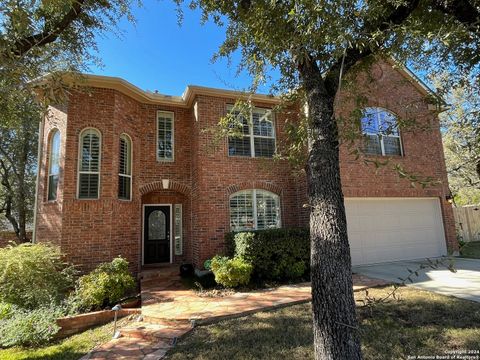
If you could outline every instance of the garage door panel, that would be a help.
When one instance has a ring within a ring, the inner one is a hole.
[[[427,257],[435,257],[447,254],[439,201],[437,198],[405,199],[377,198],[379,199],[346,199],[345,203],[347,216],[348,233],[353,264],[363,264],[422,258]]]

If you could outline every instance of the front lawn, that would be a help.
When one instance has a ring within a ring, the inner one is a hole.
[[[108,324],[77,334],[46,346],[35,348],[28,348],[16,347],[5,349],[0,349],[0,359],[7,360],[77,360],[96,346],[104,343],[111,339],[113,334],[113,322]],[[117,325],[124,325],[129,320],[125,319],[121,319]]]
[[[408,355],[429,355],[444,354],[445,350],[460,349],[480,349],[480,304],[464,300],[423,291],[408,287],[404,287],[398,290],[402,300],[377,305],[372,311],[359,305],[358,309],[364,358],[369,360],[406,359]],[[200,327],[178,343],[177,347],[168,355],[169,360],[192,359],[206,360],[227,359],[313,359],[311,316],[311,304],[302,304],[270,312],[258,313],[247,317],[224,321],[210,326]],[[369,296],[379,297],[391,288],[386,287],[381,289],[369,289]],[[357,300],[365,297],[364,291],[356,294]]]
[[[469,242],[467,243],[461,248],[460,253],[462,257],[464,257],[480,259],[480,241],[475,241],[477,242]]]

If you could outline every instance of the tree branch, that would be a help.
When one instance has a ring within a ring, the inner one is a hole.
[[[469,31],[475,32],[477,36],[480,35],[480,11],[476,6],[472,5],[470,1],[466,0],[434,0],[433,3],[433,8],[445,14],[450,15],[456,19],[459,22],[466,26]]]
[[[345,53],[344,59],[340,58],[328,71],[325,77],[325,82],[327,90],[332,94],[336,94],[339,85],[340,73],[343,66],[343,73],[345,73],[352,67],[361,60],[367,57],[380,48],[382,44],[372,46],[363,48],[356,46],[348,48]],[[379,19],[373,23],[365,23],[362,33],[369,35],[378,32],[389,32],[394,26],[402,24],[419,5],[419,0],[409,0],[406,4],[393,9],[387,17]]]
[[[51,23],[47,21],[42,32],[25,37],[18,40],[12,46],[14,54],[20,57],[36,46],[42,46],[54,42],[66,28],[67,28],[79,17],[82,12],[82,8],[86,0],[75,0],[67,13],[62,18],[55,22]]]

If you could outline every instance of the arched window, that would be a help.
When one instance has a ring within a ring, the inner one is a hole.
[[[60,133],[56,128],[51,134],[49,144],[49,155],[48,178],[48,195],[47,197],[48,201],[53,201],[57,199],[57,192],[59,176],[60,168]]]
[[[124,200],[131,200],[132,174],[132,143],[130,137],[125,134],[120,135],[119,154],[119,170],[118,193],[118,198]]]
[[[364,109],[361,121],[362,131],[365,137],[364,148],[364,152],[368,154],[389,156],[390,155],[402,155],[402,148],[396,115],[382,108],[374,107],[370,107]]]
[[[89,128],[82,131],[80,135],[79,163],[78,180],[78,199],[98,199],[99,195],[100,175],[100,164],[101,160],[100,156],[101,146],[101,136],[99,131],[93,128]]]
[[[251,189],[253,190],[246,190],[235,193],[230,196],[230,218],[231,230],[236,231],[275,228],[281,227],[280,212],[280,201],[279,196],[273,193],[263,190]]]

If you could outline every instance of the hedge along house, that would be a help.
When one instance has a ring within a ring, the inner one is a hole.
[[[254,95],[250,98],[254,106],[249,121],[244,121],[243,137],[224,139],[217,148],[212,146],[214,136],[211,131],[243,93],[189,85],[182,97],[168,96],[143,91],[119,78],[87,75],[82,86],[88,87],[89,91],[71,91],[67,105],[52,106],[41,127],[35,234],[36,241],[57,243],[70,260],[87,270],[118,255],[126,256],[135,272],[150,264],[192,263],[201,268],[204,260],[224,251],[224,234],[232,230],[264,229],[274,227],[299,227],[309,225],[305,177],[295,175],[287,162],[273,159],[276,148],[286,139],[285,124],[298,116],[293,111],[272,112],[279,99],[263,95]],[[387,61],[381,61],[373,67],[374,82],[367,81],[365,76],[359,76],[358,84],[369,89],[361,127],[365,135],[364,151],[366,158],[384,160],[388,158],[419,175],[431,176],[441,181],[438,185],[425,188],[413,187],[388,166],[375,170],[354,158],[345,145],[341,147],[341,176],[345,197],[352,262],[360,264],[438,256],[457,249],[451,205],[446,201],[449,194],[437,108],[431,104],[429,91],[404,68],[394,67]],[[399,123],[405,117],[414,117],[425,129],[413,132],[403,131]],[[339,116],[348,115],[355,105],[344,95],[337,110]],[[387,125],[395,129],[386,134]]]

